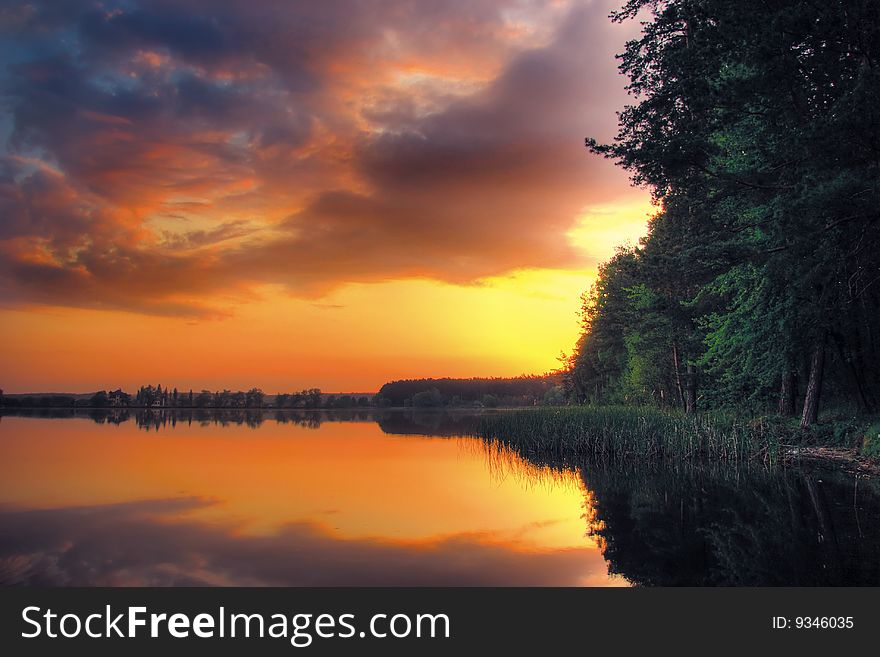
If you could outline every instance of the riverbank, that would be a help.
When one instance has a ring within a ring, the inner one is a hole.
[[[876,458],[865,456],[854,448],[832,447],[816,447],[791,446],[784,449],[783,457],[786,463],[816,463],[864,477],[880,478],[880,462]]]
[[[659,463],[666,461],[689,462],[711,461],[735,464],[758,463],[769,466],[801,459],[824,460],[864,474],[880,475],[878,457],[880,434],[877,423],[870,420],[838,419],[802,431],[795,421],[774,417],[745,418],[729,412],[709,412],[690,415],[651,408],[611,406],[536,409],[528,411],[485,416],[481,419],[478,436],[511,447],[527,457],[549,458],[570,462],[586,460],[610,463],[640,462]]]

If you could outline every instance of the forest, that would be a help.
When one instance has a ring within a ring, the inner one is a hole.
[[[702,409],[732,409],[797,418],[803,428],[817,423],[824,408],[864,415],[877,412],[880,401],[880,60],[880,4],[874,0],[795,1],[791,0],[632,0],[611,17],[616,22],[643,20],[641,36],[626,44],[619,67],[628,78],[632,102],[620,113],[618,134],[610,144],[587,138],[586,148],[625,167],[635,184],[649,188],[657,209],[638,245],[623,245],[600,267],[597,281],[582,298],[582,332],[568,361],[564,377],[565,396],[573,403],[646,405],[692,413]]]
[[[477,406],[488,407],[533,406],[541,404],[558,404],[564,401],[560,374],[533,375],[505,378],[448,378],[399,380],[386,383],[379,390],[376,398],[378,406],[401,407],[412,407]]]
[[[565,402],[561,373],[506,378],[479,378],[459,379],[451,378],[399,380],[385,383],[377,394],[365,393],[326,393],[317,388],[308,388],[297,392],[268,395],[257,387],[246,391],[218,390],[185,391],[170,387],[143,385],[133,395],[120,389],[83,394],[52,394],[40,393],[5,395],[0,389],[0,408],[75,408],[220,409],[349,409],[375,407],[418,407],[425,408],[559,405]]]

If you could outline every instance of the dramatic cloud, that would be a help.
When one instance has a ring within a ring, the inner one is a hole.
[[[504,0],[363,3],[351,1],[240,3],[191,0],[11,3],[0,9],[5,69],[0,75],[5,108],[0,131],[7,136],[0,163],[0,302],[129,309],[156,314],[204,315],[219,312],[216,299],[248,298],[261,284],[277,284],[300,296],[318,296],[343,283],[419,277],[465,284],[521,268],[566,268],[585,264],[566,236],[585,208],[613,201],[627,192],[624,176],[582,148],[584,135],[609,136],[624,95],[613,57],[627,35],[607,20],[608,1]]]

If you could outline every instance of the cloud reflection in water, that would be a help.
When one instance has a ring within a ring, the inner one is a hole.
[[[0,585],[49,586],[184,586],[221,585],[244,586],[420,586],[469,585],[478,586],[587,584],[606,580],[607,566],[595,549],[581,548],[533,550],[495,541],[490,534],[458,534],[430,540],[412,541],[340,538],[315,523],[290,523],[271,535],[247,535],[230,525],[178,519],[183,514],[212,504],[193,497],[83,507],[40,510],[5,510],[0,513]]]

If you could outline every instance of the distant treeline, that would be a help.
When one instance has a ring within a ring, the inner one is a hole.
[[[89,407],[89,399],[70,395],[50,394],[18,395],[12,396],[4,395],[0,390],[0,406],[7,408],[62,408],[85,407]]]
[[[484,407],[513,406],[527,406],[563,403],[562,379],[560,374],[522,376],[513,378],[425,379],[400,380],[384,384],[376,396],[377,405],[400,407],[422,407],[469,406]]]
[[[493,408],[503,406],[528,406],[563,403],[564,395],[560,373],[509,378],[423,379],[394,381],[383,385],[378,394],[328,394],[315,387],[296,392],[268,395],[258,388],[242,391],[221,390],[181,391],[176,388],[146,385],[131,394],[120,389],[81,395],[47,394],[32,394],[4,395],[0,389],[0,406],[8,408],[96,408],[253,410],[266,409],[360,409],[376,407],[417,407],[426,408],[459,407]]]
[[[109,391],[104,390],[88,395],[39,394],[5,396],[0,390],[0,405],[7,408],[104,408],[195,409],[340,409],[373,407],[373,399],[370,395],[326,394],[316,387],[297,392],[268,395],[256,387],[246,391],[180,391],[176,388],[146,385],[141,387],[132,395],[120,389]]]

